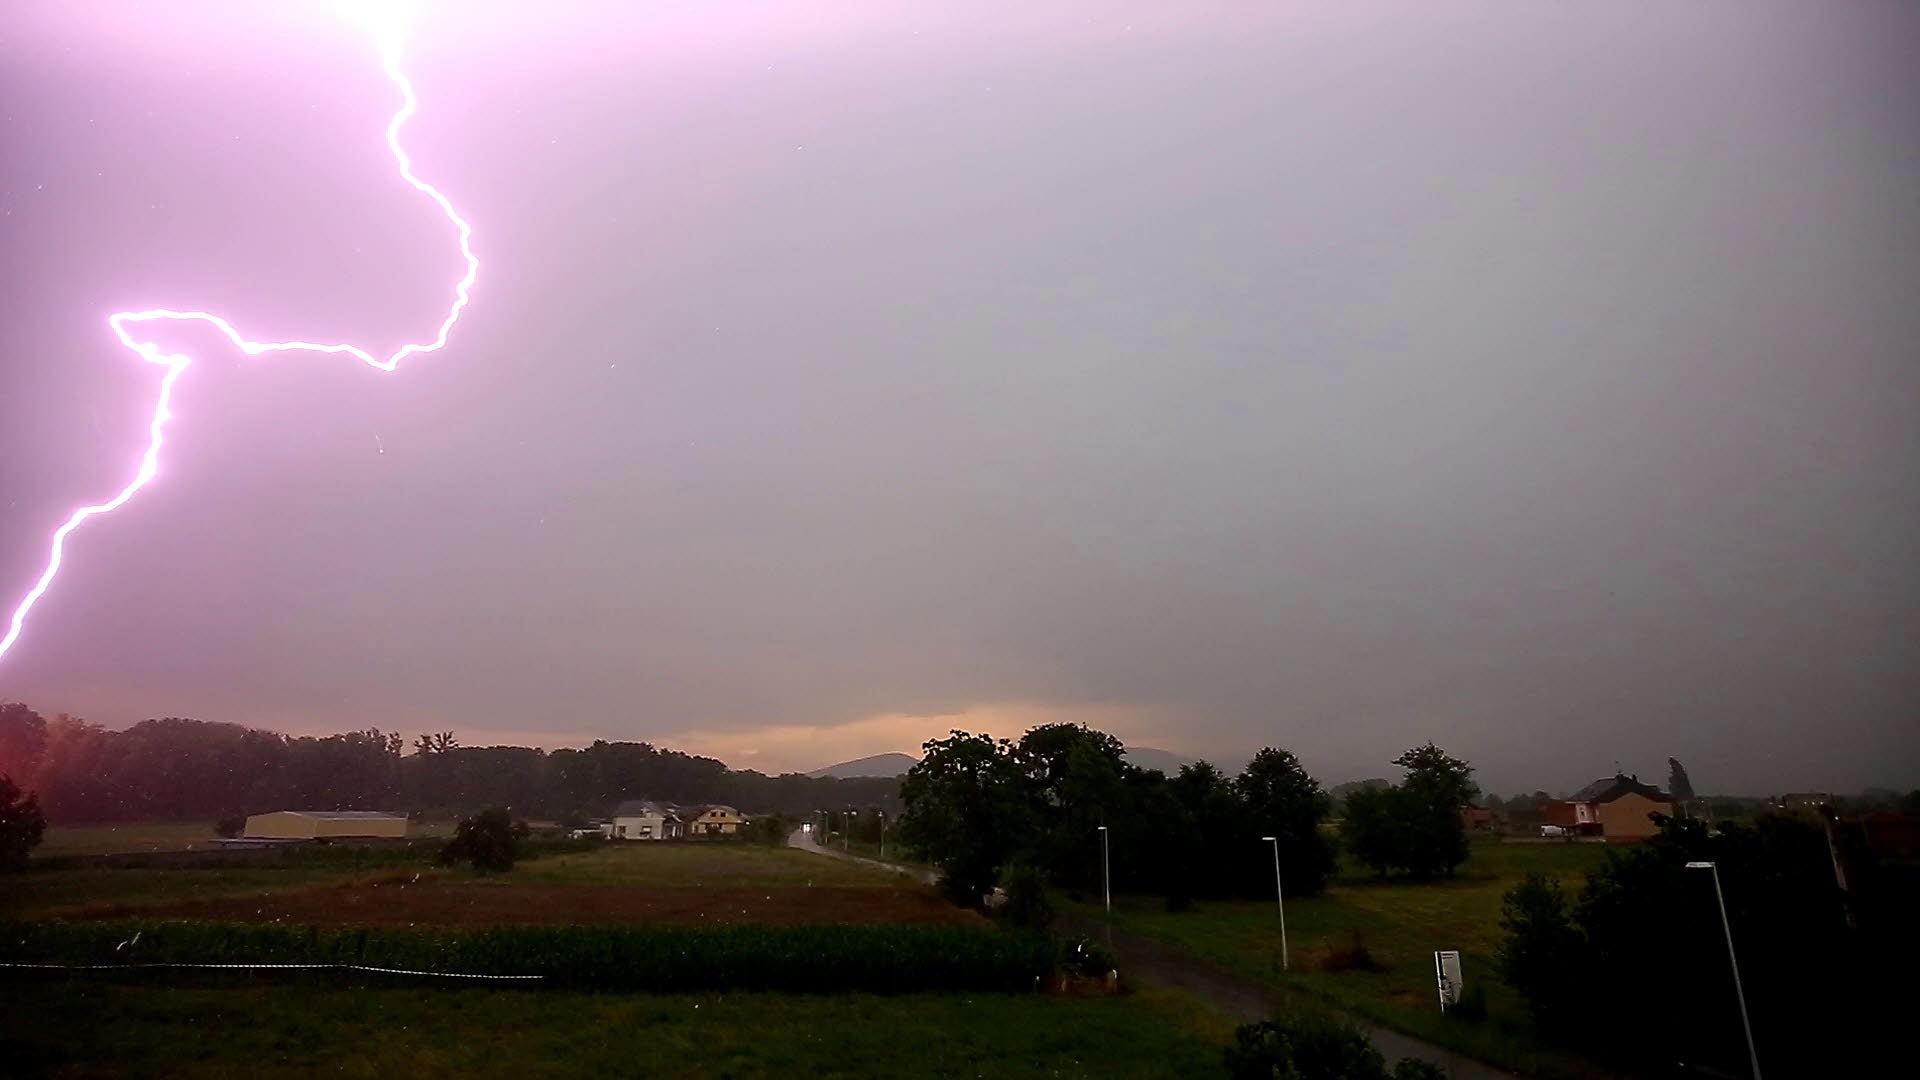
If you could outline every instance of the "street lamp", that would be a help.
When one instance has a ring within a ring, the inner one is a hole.
[[[1261,840],[1273,843],[1273,849],[1276,884],[1276,900],[1279,913],[1282,947],[1283,970],[1290,970],[1289,954],[1284,909],[1284,898],[1277,836],[1264,836]]]
[[[1716,863],[1712,861],[1690,861],[1685,868],[1694,870],[1705,869],[1712,873],[1718,903],[1728,947],[1730,964],[1732,971],[1746,1039],[1749,1051],[1751,1072],[1754,1080],[1761,1080],[1761,1072],[1752,1030],[1739,974],[1733,940]]]
[[[850,853],[850,840],[852,825],[851,818],[857,816],[857,812],[850,809],[848,809],[843,816],[845,827],[843,831],[843,850]]]
[[[879,857],[883,862],[885,859],[885,842],[886,820],[883,810],[877,810],[876,812],[879,818],[880,829],[879,852]]]
[[[1110,918],[1111,912],[1110,868],[1109,851],[1109,831],[1107,826],[1101,825],[1096,828],[1101,835],[1102,849],[1103,879],[1103,889],[1105,909]]]

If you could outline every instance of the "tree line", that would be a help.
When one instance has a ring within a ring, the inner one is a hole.
[[[1128,763],[1120,739],[1082,725],[1054,724],[1032,728],[1018,742],[960,731],[924,744],[925,758],[902,779],[900,793],[905,808],[898,835],[905,847],[941,867],[947,890],[968,904],[999,883],[1035,876],[1083,895],[1112,890],[1163,895],[1174,908],[1198,898],[1273,896],[1278,873],[1289,896],[1322,892],[1336,865],[1336,840],[1323,825],[1332,807],[1329,795],[1290,752],[1272,746],[1259,751],[1238,776],[1228,776],[1206,761],[1185,766],[1173,777]],[[1459,808],[1475,794],[1470,767],[1430,744],[1410,750],[1395,761],[1408,771],[1404,783],[1349,796],[1349,818],[1341,833],[1358,861],[1380,873],[1432,876],[1450,873],[1468,854]]]
[[[48,720],[21,703],[0,703],[0,773],[35,796],[48,821],[60,824],[225,818],[281,809],[350,809],[467,812],[489,806],[510,807],[516,815],[554,818],[604,815],[624,799],[650,798],[685,803],[722,802],[752,813],[776,812],[800,816],[819,808],[851,805],[896,807],[897,780],[889,778],[836,779],[729,769],[722,761],[640,743],[597,741],[585,748],[549,751],[513,746],[462,747],[450,732],[424,733],[413,740],[374,728],[323,736],[295,736],[237,725],[171,717],[147,720],[119,732],[64,714]]]

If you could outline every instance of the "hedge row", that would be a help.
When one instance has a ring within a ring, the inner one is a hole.
[[[938,926],[506,927],[483,931],[332,929],[243,923],[116,921],[0,923],[0,962],[85,965],[162,964],[350,964],[446,973],[543,976],[543,985],[624,991],[765,990],[804,992],[959,990],[1030,990],[1051,965],[1051,942],[1040,932]]]

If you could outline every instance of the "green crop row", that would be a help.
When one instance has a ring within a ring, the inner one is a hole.
[[[1031,989],[1051,965],[1051,944],[1040,933],[938,926],[511,927],[474,931],[323,929],[240,922],[119,921],[0,923],[0,962],[73,965],[198,964],[335,964],[476,975],[540,975],[544,985],[621,991],[766,990],[813,992]]]

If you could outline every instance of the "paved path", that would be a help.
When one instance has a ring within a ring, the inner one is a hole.
[[[854,856],[847,852],[818,844],[814,835],[802,829],[795,829],[788,837],[788,847],[845,860],[908,876],[930,885],[937,881],[937,873],[929,869],[907,867],[861,856]]]
[[[1128,977],[1187,992],[1221,1009],[1241,1024],[1274,1018],[1277,989],[1256,979],[1227,970],[1164,943],[1095,921],[1066,919],[1060,924],[1063,931],[1110,942],[1118,964]],[[1519,1080],[1513,1075],[1402,1033],[1351,1018],[1366,1033],[1391,1064],[1404,1057],[1422,1058],[1441,1067],[1454,1080]],[[932,870],[916,871],[818,845],[810,833],[796,829],[788,838],[789,847],[911,875],[932,884],[936,876]]]

